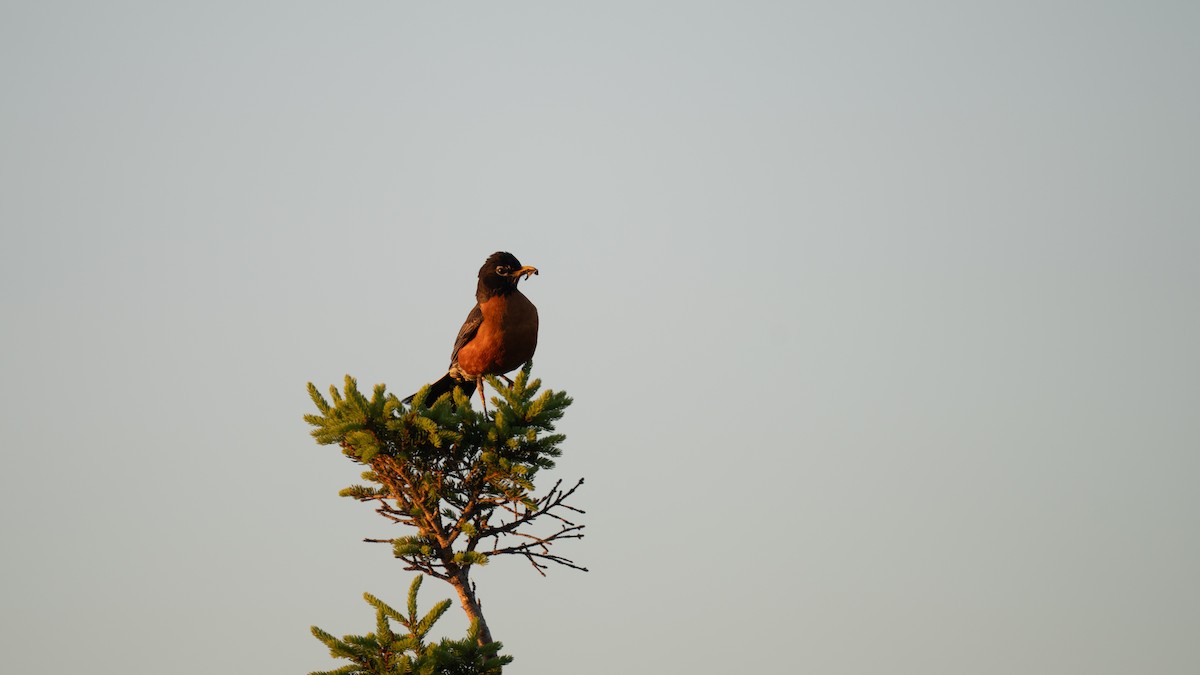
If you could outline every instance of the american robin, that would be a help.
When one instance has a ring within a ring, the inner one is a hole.
[[[452,351],[450,367],[445,375],[431,385],[425,400],[429,405],[457,386],[470,398],[478,385],[483,399],[482,380],[485,375],[504,375],[531,359],[536,348],[538,328],[538,314],[536,308],[517,287],[519,281],[539,273],[536,267],[522,265],[511,253],[497,252],[489,256],[479,271],[476,295],[477,302],[459,331]],[[410,403],[416,394],[404,399],[404,403]]]

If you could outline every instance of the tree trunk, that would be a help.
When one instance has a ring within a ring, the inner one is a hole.
[[[470,582],[467,569],[462,569],[453,577],[449,581],[454,587],[459,595],[461,604],[470,622],[478,620],[480,629],[478,641],[480,646],[494,641],[481,609],[481,605],[476,597]]]

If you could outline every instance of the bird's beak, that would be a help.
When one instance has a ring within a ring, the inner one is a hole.
[[[515,279],[522,278],[526,279],[530,276],[539,274],[537,267],[528,266],[524,266],[511,273],[511,277]]]

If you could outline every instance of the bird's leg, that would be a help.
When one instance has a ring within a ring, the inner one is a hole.
[[[480,394],[483,410],[485,416],[487,415],[487,411],[486,398],[484,391],[484,384],[482,374],[476,378],[476,385]]]
[[[514,381],[510,378],[504,374],[500,374],[499,377],[505,381],[508,385],[510,388],[514,385]]]

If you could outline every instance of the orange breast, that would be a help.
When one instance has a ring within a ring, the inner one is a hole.
[[[457,358],[460,369],[471,376],[502,374],[515,369],[533,357],[536,348],[538,328],[538,317],[536,307],[521,293],[517,291],[505,296],[494,296],[481,304],[482,322],[475,337],[460,349]]]

